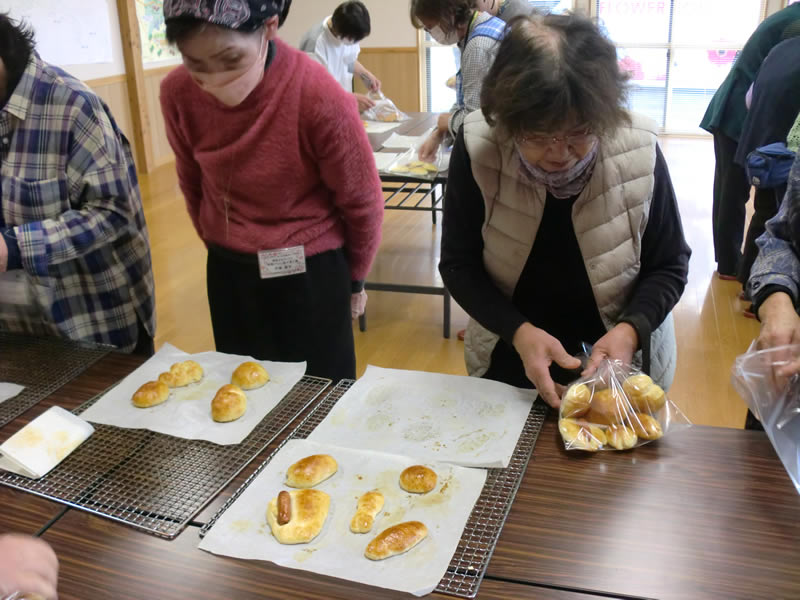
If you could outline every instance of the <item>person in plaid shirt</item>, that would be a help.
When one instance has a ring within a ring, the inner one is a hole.
[[[42,61],[35,50],[31,30],[0,13],[0,330],[55,336],[110,345],[127,352],[152,353],[155,324],[154,289],[149,241],[130,147],[104,103],[84,85],[61,70]]]

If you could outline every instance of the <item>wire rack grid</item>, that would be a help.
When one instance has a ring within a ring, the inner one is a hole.
[[[547,407],[541,402],[536,402],[531,409],[507,468],[493,468],[488,470],[486,483],[471,513],[459,543],[446,573],[435,591],[464,598],[475,598],[525,472],[533,450],[547,415]],[[222,515],[241,495],[271,461],[289,440],[307,438],[329,413],[338,401],[356,381],[344,380],[338,383],[317,406],[301,422],[227,501],[199,532],[203,538]]]
[[[33,480],[10,473],[0,471],[0,484],[22,490],[127,524],[155,535],[169,539],[176,537],[202,508],[225,487],[304,410],[313,403],[330,384],[331,380],[305,376],[240,444],[224,446],[205,441],[184,439],[140,429],[128,429],[96,424],[94,434],[50,473],[39,480]],[[96,402],[102,394],[84,404],[73,412],[78,415]]]
[[[26,388],[15,397],[0,404],[0,427],[4,426],[73,379],[109,352],[111,348],[64,340],[58,338],[34,337],[4,332],[0,332],[0,381],[22,385]]]

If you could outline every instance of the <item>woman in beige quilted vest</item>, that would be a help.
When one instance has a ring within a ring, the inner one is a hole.
[[[657,143],[657,126],[648,119],[626,111],[626,77],[619,71],[615,47],[583,16],[526,16],[514,21],[483,84],[481,111],[467,116],[452,153],[445,209],[440,272],[451,294],[471,316],[464,343],[469,374],[500,380],[521,387],[535,386],[546,402],[557,407],[565,384],[581,375],[581,361],[574,357],[588,344],[594,348],[583,372],[590,373],[603,358],[638,364],[666,389],[675,371],[676,349],[671,312],[685,288],[690,254],[667,167]]]

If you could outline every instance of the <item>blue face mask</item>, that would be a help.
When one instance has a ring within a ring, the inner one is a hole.
[[[581,192],[590,179],[595,165],[598,152],[598,141],[595,140],[589,152],[573,166],[562,171],[552,172],[544,170],[530,163],[526,158],[518,146],[516,147],[520,163],[520,171],[528,179],[538,184],[545,186],[548,192],[558,199],[565,199],[575,196]]]

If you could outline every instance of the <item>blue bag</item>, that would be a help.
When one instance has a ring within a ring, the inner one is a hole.
[[[790,170],[795,158],[795,153],[788,149],[784,143],[780,142],[760,147],[748,154],[745,167],[747,178],[750,184],[761,189],[769,189],[778,187],[787,183]]]

